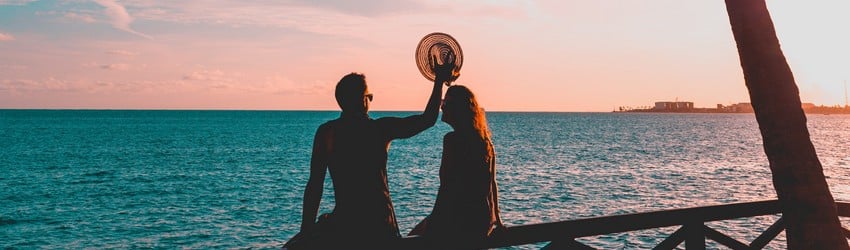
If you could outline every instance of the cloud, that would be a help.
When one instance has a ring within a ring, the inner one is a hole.
[[[64,15],[65,18],[73,20],[81,21],[87,23],[93,23],[97,21],[91,16],[86,14],[81,14],[70,12]]]
[[[243,79],[246,77],[240,74],[226,73],[220,70],[202,70],[200,71],[196,71],[183,75],[181,82],[185,84],[185,86],[193,88],[197,90],[211,91],[220,90],[240,90],[241,88],[237,80],[238,79]]]
[[[0,41],[10,41],[15,40],[14,36],[13,36],[9,34],[0,32]]]
[[[272,93],[282,95],[303,95],[308,96],[331,97],[333,96],[335,83],[318,81],[315,81],[311,83],[300,84],[296,84],[289,82],[283,82],[282,86],[280,82],[273,82],[271,86],[274,86],[275,91]]]
[[[237,27],[282,28],[288,32],[292,30],[312,34],[337,37],[371,38],[370,31],[364,31],[363,27],[370,28],[380,23],[392,25],[394,22],[379,22],[367,16],[356,14],[352,11],[331,10],[329,6],[319,6],[300,3],[253,0],[246,0],[249,2],[216,0],[208,0],[199,2],[183,1],[163,1],[130,0],[121,2],[134,11],[133,16],[139,19],[192,25],[199,24],[205,24],[218,26]]]
[[[431,11],[436,9],[418,0],[380,0],[360,1],[338,0],[289,0],[285,1],[273,0],[245,0],[241,1],[219,0],[173,1],[124,0],[125,5],[136,8],[147,14],[194,14],[190,16],[176,16],[184,18],[208,18],[212,20],[219,19],[223,17],[261,19],[266,17],[279,18],[285,18],[300,11],[321,12],[325,14],[341,14],[366,17],[388,16],[403,13]],[[259,12],[267,12],[265,16],[254,16]]]
[[[92,68],[97,68],[105,70],[112,70],[125,71],[130,69],[130,65],[122,63],[106,64],[91,63],[87,63],[82,66]]]
[[[112,51],[107,51],[106,53],[114,55],[129,56],[136,56],[140,54],[138,52],[134,52],[123,50],[110,50]]]
[[[20,6],[21,5],[25,5],[31,2],[37,1],[35,0],[0,0],[0,5],[16,5]]]
[[[506,19],[511,20],[527,17],[529,9],[536,4],[523,1],[499,1],[471,2],[399,0],[354,1],[334,0],[290,0],[286,1],[264,0],[247,0],[241,1],[221,0],[170,1],[135,0],[126,0],[120,2],[133,11],[133,16],[139,19],[186,24],[203,24],[236,27],[282,28],[317,35],[348,39],[352,38],[376,42],[375,33],[400,32],[421,33],[411,28],[410,23],[420,27],[449,25],[466,26],[470,19]],[[381,39],[378,43],[386,42]]]
[[[200,70],[184,74],[181,81],[185,87],[194,88],[197,90],[225,90],[234,93],[257,93],[279,95],[307,95],[332,96],[333,92],[331,86],[335,85],[323,82],[316,82],[311,84],[297,83],[287,78],[278,75],[260,78],[232,72],[224,72],[220,70]]]
[[[427,9],[429,7],[417,1],[405,0],[383,0],[361,1],[337,0],[294,0],[294,4],[303,6],[326,9],[348,14],[363,16],[378,16],[391,15],[406,12],[415,12]]]
[[[14,93],[29,92],[48,92],[52,91],[61,92],[74,92],[86,90],[86,86],[77,82],[62,80],[51,77],[41,80],[20,79],[10,80],[4,80],[0,81],[0,91],[9,91]]]
[[[225,82],[229,82],[232,80],[225,76],[225,75],[222,71],[218,70],[212,70],[214,71],[206,70],[197,71],[186,74],[183,75],[182,79],[188,81],[202,81]]]
[[[0,96],[4,92],[15,94],[54,93],[60,93],[64,94],[71,93],[136,93],[148,90],[155,90],[161,93],[174,89],[175,86],[179,86],[177,82],[173,81],[109,81],[85,79],[70,80],[64,79],[58,79],[54,77],[48,77],[41,79],[18,79],[0,80]]]
[[[110,17],[112,26],[117,29],[125,31],[148,39],[152,39],[152,37],[143,33],[134,30],[129,26],[133,22],[133,18],[129,14],[124,6],[119,4],[114,0],[95,0],[95,2],[102,6],[106,8],[106,15]]]
[[[26,65],[8,64],[0,64],[0,71],[7,71],[18,72],[23,71],[28,69],[30,67],[24,66]]]
[[[129,65],[125,64],[120,64],[110,64],[100,65],[101,70],[102,69],[111,70],[117,70],[124,71],[129,69]]]

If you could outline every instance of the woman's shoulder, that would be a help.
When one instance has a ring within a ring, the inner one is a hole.
[[[456,137],[458,133],[455,131],[451,131],[447,133],[444,136],[444,138],[451,137]]]
[[[445,142],[446,141],[456,141],[458,136],[457,132],[453,131],[446,133],[443,138]]]

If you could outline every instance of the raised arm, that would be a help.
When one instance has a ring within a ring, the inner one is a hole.
[[[318,210],[323,192],[324,180],[327,171],[331,140],[331,134],[326,124],[319,127],[315,135],[310,166],[310,175],[304,192],[301,231],[304,232],[311,230],[315,226]]]
[[[448,84],[459,76],[459,72],[454,71],[454,57],[447,58],[445,64],[436,64],[436,57],[432,57],[430,62],[436,75],[432,91],[425,109],[422,114],[401,118],[397,118],[389,117],[380,119],[383,124],[386,124],[386,131],[389,131],[390,139],[403,138],[408,138],[421,132],[435,125],[438,116],[441,103],[443,86]]]

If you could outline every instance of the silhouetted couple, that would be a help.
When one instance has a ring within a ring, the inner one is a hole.
[[[389,117],[374,119],[369,117],[368,112],[373,95],[369,92],[364,75],[354,73],[344,76],[336,86],[335,97],[342,110],[340,118],[327,122],[318,128],[314,140],[309,177],[304,196],[301,232],[286,245],[291,248],[330,249],[384,249],[393,247],[400,235],[388,187],[386,164],[391,140],[411,137],[435,125],[440,107],[443,111],[442,120],[455,129],[444,136],[442,159],[439,174],[440,186],[432,213],[416,226],[409,234],[424,237],[428,247],[438,249],[465,248],[480,243],[497,227],[503,227],[499,214],[495,173],[495,155],[484,113],[469,88],[456,85],[449,87],[441,106],[442,85],[457,78],[458,73],[453,71],[454,63],[450,58],[445,64],[437,64],[433,58],[431,65],[436,74],[433,89],[424,113],[403,118]],[[317,217],[326,170],[330,171],[335,197],[335,207],[331,213]]]

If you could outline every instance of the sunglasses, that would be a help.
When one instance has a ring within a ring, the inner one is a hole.
[[[368,94],[364,94],[364,97],[368,98],[368,99],[370,102],[373,101],[374,95],[371,93],[366,93]]]

